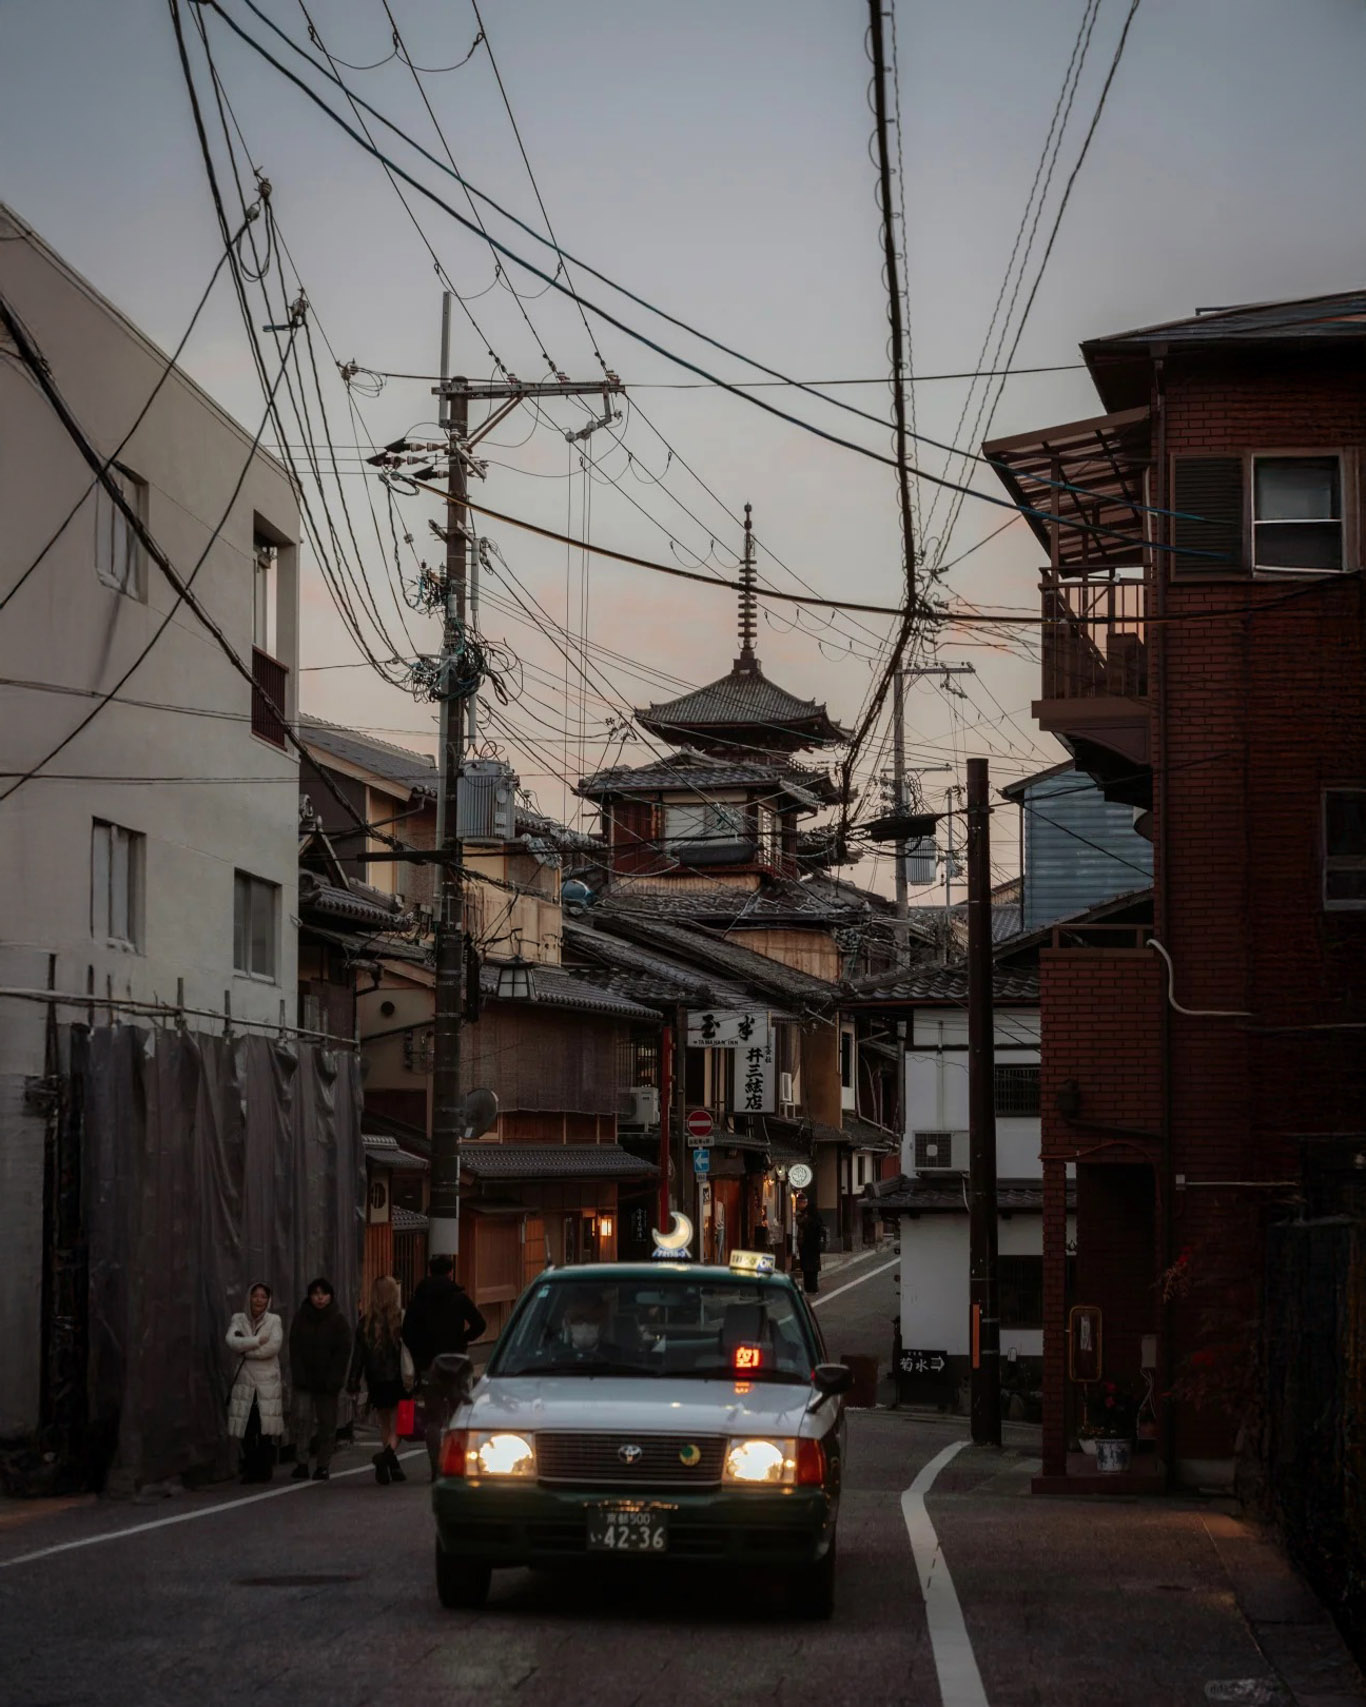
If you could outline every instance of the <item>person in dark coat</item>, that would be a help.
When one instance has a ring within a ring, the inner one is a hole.
[[[426,1442],[434,1481],[436,1477],[441,1436],[449,1419],[452,1401],[434,1391],[425,1377],[435,1356],[447,1353],[466,1353],[471,1342],[483,1334],[488,1324],[476,1305],[454,1277],[452,1257],[441,1253],[430,1258],[428,1275],[417,1286],[403,1320],[403,1337],[413,1359],[422,1395]]]
[[[339,1395],[347,1376],[352,1350],[352,1332],[336,1301],[331,1281],[321,1276],[309,1283],[307,1295],[294,1317],[289,1334],[290,1367],[295,1403],[295,1441],[299,1459],[292,1477],[296,1480],[308,1480],[310,1444],[316,1437],[316,1466],[312,1479],[327,1481],[336,1440]]]
[[[411,1386],[413,1370],[410,1356],[402,1336],[401,1286],[393,1276],[380,1276],[372,1283],[370,1308],[357,1326],[351,1365],[347,1379],[348,1390],[356,1397],[363,1378],[370,1408],[380,1433],[380,1450],[372,1457],[378,1484],[407,1481],[398,1456],[397,1409]]]
[[[796,1234],[798,1264],[802,1271],[804,1292],[809,1295],[818,1293],[821,1250],[824,1243],[824,1230],[819,1216],[811,1201],[803,1196],[797,1203]]]

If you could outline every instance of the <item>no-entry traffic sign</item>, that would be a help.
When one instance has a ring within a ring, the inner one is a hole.
[[[714,1128],[713,1116],[705,1109],[693,1109],[686,1115],[686,1129],[689,1139],[699,1144],[711,1138]]]

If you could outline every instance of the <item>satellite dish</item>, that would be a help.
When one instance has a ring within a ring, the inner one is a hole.
[[[499,1110],[498,1098],[491,1090],[480,1088],[469,1092],[462,1100],[458,1122],[461,1137],[465,1139],[476,1138],[488,1130],[496,1121]]]
[[[658,1258],[685,1259],[693,1236],[693,1226],[689,1217],[674,1210],[671,1214],[672,1229],[666,1234],[653,1228],[654,1254]]]

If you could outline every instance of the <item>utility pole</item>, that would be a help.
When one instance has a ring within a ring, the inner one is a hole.
[[[440,855],[440,899],[437,913],[431,1183],[429,1230],[429,1253],[458,1255],[460,1194],[461,1039],[464,999],[463,883],[458,801],[465,735],[464,708],[452,691],[458,655],[464,650],[468,554],[465,461],[462,453],[469,426],[466,381],[449,379],[452,294],[444,292],[442,313],[440,419],[446,435],[448,456],[441,667],[438,685],[440,698],[440,762],[438,766],[437,842]]]
[[[967,760],[968,989],[970,1173],[971,1434],[975,1444],[1001,1445],[996,1150],[994,1094],[994,1014],[988,762],[984,759]]]
[[[471,383],[465,376],[450,377],[451,294],[443,296],[440,384],[435,388],[446,443],[436,447],[397,445],[371,462],[396,469],[436,448],[447,457],[446,555],[441,594],[443,628],[438,677],[440,712],[440,761],[438,765],[438,830],[440,896],[437,923],[429,1250],[433,1253],[459,1253],[460,1160],[465,1090],[462,1074],[461,1029],[465,1007],[462,852],[459,819],[459,787],[467,741],[477,737],[477,679],[472,690],[468,598],[472,565],[477,559],[467,505],[469,475],[484,479],[488,466],[471,455],[473,446],[525,400],[602,394],[603,416],[568,437],[573,443],[614,419],[611,399],[625,389],[615,374],[579,384],[560,374],[553,381],[525,383],[510,374],[505,381]],[[485,401],[494,406],[476,429],[470,430],[470,402]]]

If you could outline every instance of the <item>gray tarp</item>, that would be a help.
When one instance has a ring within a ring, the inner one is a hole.
[[[228,1322],[253,1281],[265,1280],[286,1328],[310,1278],[327,1273],[349,1320],[356,1312],[363,1233],[364,1163],[360,1132],[361,1088],[358,1056],[308,1044],[120,1026],[69,1031],[70,1073],[81,1081],[84,1122],[82,1190],[89,1276],[89,1423],[96,1454],[109,1464],[113,1485],[127,1488],[189,1472],[222,1472],[232,1464],[225,1438],[224,1401],[234,1362],[223,1341]]]

